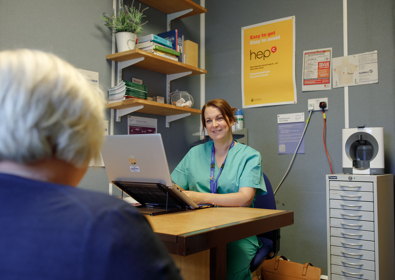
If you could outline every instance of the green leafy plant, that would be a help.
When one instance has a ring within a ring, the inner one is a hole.
[[[133,1],[131,6],[123,5],[123,0],[119,0],[119,15],[116,14],[114,10],[112,16],[110,16],[105,13],[101,16],[104,21],[105,26],[109,27],[114,33],[121,32],[131,32],[140,35],[143,29],[142,26],[149,21],[142,23],[142,18],[146,16],[142,14],[148,7],[141,10],[141,3],[138,9],[133,6],[134,0]]]

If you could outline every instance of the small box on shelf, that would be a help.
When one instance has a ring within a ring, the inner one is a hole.
[[[198,44],[193,42],[189,40],[185,40],[184,43],[185,62],[187,64],[193,66],[198,67]]]
[[[164,103],[164,97],[162,96],[154,96],[153,99],[153,101],[160,103]]]

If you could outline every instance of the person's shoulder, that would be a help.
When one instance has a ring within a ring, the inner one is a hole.
[[[96,191],[89,190],[78,188],[69,187],[65,187],[58,190],[64,195],[75,202],[75,207],[79,207],[88,214],[93,216],[98,215],[104,212],[109,211],[115,210],[117,211],[121,209],[126,207],[132,211],[139,212],[133,209],[135,208],[125,202],[121,199],[107,194]]]
[[[211,140],[212,141],[208,141],[197,145],[193,147],[188,151],[192,153],[198,152],[196,153],[201,153],[203,151],[207,150],[207,149],[211,151],[211,149],[213,145],[213,141]]]
[[[234,146],[237,147],[239,151],[240,151],[246,154],[251,155],[259,155],[260,157],[260,152],[249,146],[238,142],[237,145]]]

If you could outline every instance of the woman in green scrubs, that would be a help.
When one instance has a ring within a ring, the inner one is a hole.
[[[235,120],[234,111],[226,101],[221,99],[214,99],[204,105],[202,109],[202,124],[212,141],[193,147],[182,160],[171,174],[173,182],[180,186],[190,198],[198,204],[212,204],[216,206],[233,206],[252,207],[255,195],[265,194],[266,190],[261,167],[261,156],[259,152],[248,146],[242,144],[233,139],[231,128]],[[249,268],[250,263],[260,245],[256,236],[254,236],[227,244],[227,279],[251,279]]]

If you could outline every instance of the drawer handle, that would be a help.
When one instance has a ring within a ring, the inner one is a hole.
[[[359,189],[363,186],[351,186],[343,185],[339,185],[341,189],[342,188],[355,189]]]
[[[349,224],[341,223],[342,226],[346,228],[348,227],[349,228],[361,228],[362,226],[363,225],[353,224]]]
[[[353,234],[345,233],[341,232],[341,233],[344,237],[348,237],[346,236],[353,238],[357,237],[362,238],[363,235],[361,234]]]
[[[347,272],[342,270],[342,273],[346,275],[347,276],[355,277],[356,276],[361,277],[365,274],[361,273],[355,273]]]
[[[342,207],[347,208],[360,208],[363,206],[359,205],[355,205],[341,204]]]
[[[362,268],[363,266],[363,264],[351,263],[346,262],[342,261],[343,265],[344,266],[358,268]]]
[[[345,217],[358,218],[362,218],[362,215],[354,214],[345,214],[341,213],[342,216]]]
[[[363,197],[360,195],[339,195],[343,198],[345,198],[357,200]]]
[[[348,248],[346,247],[357,248],[355,247],[361,248],[362,246],[361,244],[357,244],[347,243],[341,242],[342,246]]]
[[[343,252],[343,251],[341,252],[344,256],[349,257],[357,257],[362,258],[363,256],[363,254],[349,253]]]

